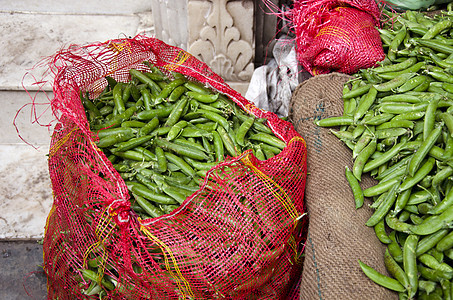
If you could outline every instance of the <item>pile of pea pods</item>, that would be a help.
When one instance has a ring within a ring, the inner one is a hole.
[[[147,61],[143,63],[149,67],[150,71],[129,70],[130,82],[118,82],[110,77],[106,77],[108,84],[103,92],[94,99],[90,99],[88,94],[80,93],[91,131],[100,139],[95,144],[102,150],[126,183],[131,196],[131,208],[143,219],[158,217],[171,212],[182,204],[186,198],[198,190],[208,171],[225,160],[227,156],[234,158],[250,148],[258,160],[266,160],[280,153],[287,144],[277,137],[266,124],[266,120],[257,118],[246,113],[235,103],[225,95],[214,91],[196,81],[192,80],[177,72],[165,74]]]
[[[388,247],[383,254],[388,275],[376,271],[371,265],[367,265],[364,258],[358,262],[364,273],[373,281],[398,293],[400,299],[452,299],[453,295],[453,159],[453,24],[452,2],[445,9],[431,18],[424,13],[409,10],[401,14],[386,13],[387,19],[379,30],[381,35],[386,57],[377,67],[361,70],[345,85],[343,90],[344,112],[342,116],[336,116],[314,121],[319,126],[326,127],[352,150],[352,169],[345,167],[345,176],[351,187],[357,209],[363,206],[365,199],[374,211],[365,226],[373,227],[379,240]],[[376,185],[362,189],[360,182],[365,172],[378,181]]]

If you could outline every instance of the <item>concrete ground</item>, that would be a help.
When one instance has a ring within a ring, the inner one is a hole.
[[[5,300],[16,300],[33,299],[37,300],[46,299],[46,286],[47,282],[46,277],[41,267],[42,263],[42,246],[36,241],[0,241],[0,299]]]

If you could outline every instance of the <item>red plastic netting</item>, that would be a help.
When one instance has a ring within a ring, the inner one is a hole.
[[[50,69],[56,74],[53,85],[54,97],[51,102],[53,113],[59,121],[52,136],[49,154],[49,167],[54,197],[54,205],[48,218],[44,242],[44,268],[48,276],[48,299],[98,299],[82,293],[90,284],[81,277],[81,270],[88,268],[94,259],[99,281],[102,275],[117,284],[114,289],[104,288],[105,299],[279,299],[298,298],[298,288],[307,222],[303,200],[306,176],[306,144],[291,124],[278,118],[275,114],[258,109],[226,84],[202,62],[183,50],[168,45],[157,39],[138,36],[133,38],[119,39],[61,50],[51,58]],[[98,138],[91,133],[79,95],[79,90],[88,90],[94,96],[105,88],[107,75],[119,81],[129,81],[129,68],[146,70],[145,59],[166,72],[175,71],[202,82],[227,95],[248,113],[267,120],[274,133],[287,143],[287,147],[279,154],[265,161],[258,161],[249,150],[237,157],[228,159],[209,172],[203,185],[176,210],[158,218],[142,220],[130,209],[129,194],[124,182],[103,153],[93,142]]]
[[[379,26],[380,10],[375,0],[348,0],[344,1],[332,0],[300,0],[294,2],[294,6],[291,12],[290,17],[293,29],[296,35],[297,56],[300,63],[312,75],[329,73],[333,71],[350,74],[355,73],[359,70],[374,66],[385,57],[379,33],[375,27]]]

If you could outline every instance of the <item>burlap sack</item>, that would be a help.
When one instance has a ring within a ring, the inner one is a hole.
[[[306,300],[323,299],[356,299],[375,300],[398,299],[397,294],[374,283],[364,275],[359,266],[358,259],[387,275],[383,260],[385,248],[376,237],[373,229],[364,225],[374,211],[369,207],[370,201],[366,200],[363,207],[356,211],[352,193],[344,175],[346,164],[352,169],[352,151],[348,148],[326,128],[317,127],[313,122],[314,119],[341,115],[343,111],[342,90],[344,84],[352,77],[338,73],[331,73],[310,78],[299,85],[292,95],[289,118],[306,142],[308,151],[308,173],[306,185],[305,200],[309,215],[309,225],[302,276],[300,299]],[[376,183],[370,177],[362,176],[362,187],[365,188]]]

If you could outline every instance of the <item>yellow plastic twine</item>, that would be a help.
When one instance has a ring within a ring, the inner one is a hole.
[[[52,146],[49,151],[49,158],[50,158],[55,155],[61,146],[67,141],[74,131],[78,130],[79,129],[78,127],[74,127],[71,131],[64,136],[64,137],[57,141],[57,143]]]
[[[143,232],[153,241],[160,247],[164,256],[164,260],[166,269],[175,280],[182,295],[182,299],[193,299],[194,295],[190,287],[189,282],[185,279],[180,270],[178,266],[175,258],[170,248],[163,242],[151,233],[145,226],[141,225],[141,231]],[[173,265],[175,269],[177,274],[174,273],[170,268],[169,259],[169,255]]]
[[[168,71],[174,71],[177,67],[181,65],[191,57],[193,56],[187,52],[183,50],[181,50],[175,57],[172,61],[164,66]]]
[[[115,226],[112,226],[110,230],[107,231],[108,226],[113,223],[111,218],[108,212],[108,207],[104,209],[101,215],[100,221],[96,227],[95,232],[96,238],[99,240],[93,244],[88,248],[83,257],[83,265],[85,269],[87,266],[87,261],[89,254],[101,245],[102,245],[102,260],[101,265],[98,269],[99,271],[98,273],[101,278],[104,272],[105,268],[105,263],[107,259],[107,253],[105,250],[104,243],[110,236]]]

